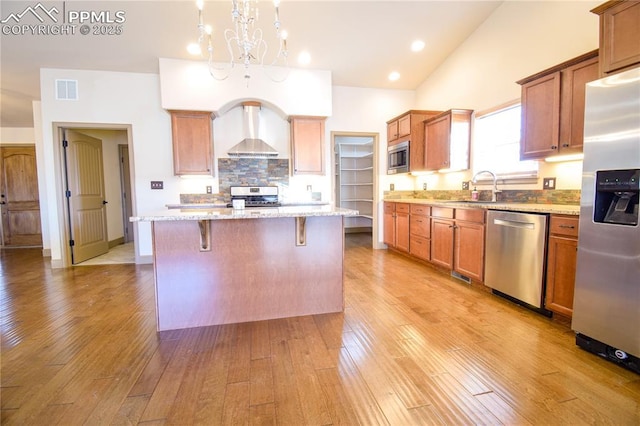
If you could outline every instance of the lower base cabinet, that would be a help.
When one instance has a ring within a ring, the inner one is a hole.
[[[472,223],[460,221],[456,221],[454,239],[454,245],[455,249],[454,258],[454,270],[462,275],[477,281],[483,282],[484,262],[485,227],[484,223]]]
[[[485,211],[481,209],[451,208],[418,204],[384,202],[384,241],[388,246],[397,250],[407,252],[413,257],[430,262],[443,268],[455,271],[464,276],[479,282],[483,282],[484,272]]]
[[[440,218],[433,217],[431,225],[432,226],[431,231],[432,236],[431,243],[431,260],[433,263],[448,269],[453,269],[453,256],[454,252],[453,248],[454,242],[454,221]],[[453,209],[446,209],[451,210],[451,214],[453,214]]]
[[[404,252],[409,252],[410,248],[409,229],[410,225],[409,221],[410,205],[405,203],[384,202],[384,231],[383,242],[391,247]]]
[[[547,275],[545,299],[545,308],[551,311],[568,317],[572,317],[576,269],[578,238],[578,216],[552,215],[550,219],[547,262]]]
[[[409,251],[411,255],[423,260],[429,261],[431,256],[431,221],[430,217],[431,207],[418,204],[412,204],[410,207],[410,211],[409,228],[410,232]]]

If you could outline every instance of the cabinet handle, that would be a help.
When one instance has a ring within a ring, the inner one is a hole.
[[[567,143],[563,144],[562,143],[562,147],[566,148],[569,147],[569,144],[565,144]]]
[[[552,145],[551,148],[552,150],[556,150],[558,147],[556,145]]]
[[[576,227],[573,225],[559,225],[559,228],[573,229]]]

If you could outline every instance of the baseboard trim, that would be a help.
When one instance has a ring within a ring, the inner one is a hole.
[[[124,236],[111,241],[109,241],[108,245],[109,249],[110,249],[119,245],[121,245],[125,243],[124,237]]]
[[[136,254],[136,258],[135,263],[138,264],[153,264],[153,257],[152,255],[138,256]]]

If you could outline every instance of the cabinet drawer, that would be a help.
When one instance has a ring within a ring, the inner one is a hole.
[[[384,202],[384,213],[387,214],[391,214],[395,212],[396,203],[392,202]]]
[[[426,260],[430,260],[430,240],[426,238],[420,237],[415,235],[411,235],[410,240],[410,254],[421,259]]]
[[[431,207],[426,205],[412,204],[410,207],[410,212],[412,215],[416,215],[429,216],[431,212]]]
[[[455,209],[455,215],[456,219],[461,220],[472,222],[481,223],[485,223],[485,210],[481,209]]]
[[[409,214],[410,208],[410,204],[404,203],[396,203],[396,210],[395,208],[396,213],[404,213]]]
[[[550,233],[555,234],[563,235],[573,237],[578,237],[578,230],[579,218],[576,216],[570,216],[552,215],[550,219]]]
[[[438,207],[433,206],[431,209],[431,215],[434,217],[453,219],[454,215],[454,209],[452,208]]]
[[[421,237],[428,238],[430,237],[430,218],[421,216],[417,216],[412,214],[410,217],[410,232],[412,235],[416,235]]]

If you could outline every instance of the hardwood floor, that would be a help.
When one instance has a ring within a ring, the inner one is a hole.
[[[371,250],[368,236],[348,235],[345,257],[345,313],[301,317],[156,333],[152,266],[148,265],[103,265],[51,270],[36,249],[0,250],[1,326],[1,424],[8,425],[203,424],[357,425],[506,424],[512,425],[587,424],[640,425],[640,376],[577,348],[570,328],[396,254]]]

